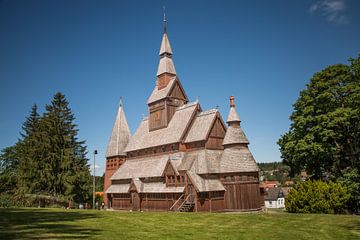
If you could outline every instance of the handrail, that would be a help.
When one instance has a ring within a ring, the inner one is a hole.
[[[183,193],[176,202],[171,206],[169,210],[173,210],[172,209],[180,200],[184,195]]]
[[[186,203],[188,199],[191,195],[190,193],[178,208],[179,209]]]

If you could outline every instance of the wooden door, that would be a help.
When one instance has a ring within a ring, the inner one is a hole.
[[[188,185],[188,195],[190,195],[189,199],[187,200],[190,202],[194,202],[195,200],[196,191],[195,190],[193,186],[194,185]]]

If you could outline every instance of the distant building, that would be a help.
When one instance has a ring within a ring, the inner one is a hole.
[[[280,188],[274,187],[276,188],[269,188],[265,193],[264,199],[265,201],[265,207],[268,208],[285,208],[285,197],[283,192],[281,188]]]
[[[288,194],[292,188],[290,187],[276,187],[274,188],[270,188],[265,191],[264,197],[265,207],[268,208],[285,208],[285,204]]]
[[[198,101],[190,102],[176,73],[172,57],[173,54],[166,29],[166,21],[164,18],[164,32],[159,54],[160,58],[157,74],[157,80],[153,90],[147,102],[148,108],[148,117],[144,118],[133,136],[131,136],[122,103],[120,103],[107,151],[105,179],[105,200],[108,207],[114,209],[149,210],[206,211],[242,211],[257,210],[261,208],[261,201],[259,185],[259,170],[253,156],[248,147],[249,142],[240,126],[240,118],[235,108],[234,97],[230,97],[230,108],[226,126],[218,109],[203,110]]]
[[[277,181],[265,181],[264,184],[264,188],[266,189],[275,188],[279,186],[281,184]]]

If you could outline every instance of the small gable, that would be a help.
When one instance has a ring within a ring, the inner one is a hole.
[[[163,176],[176,175],[178,175],[178,173],[173,166],[170,161],[168,161],[165,167],[163,174]]]
[[[222,143],[226,133],[226,129],[225,125],[222,120],[218,113],[214,122],[210,130],[205,144],[205,148],[210,149],[223,149]]]
[[[179,81],[178,82],[177,78],[168,96],[172,98],[180,99],[183,100],[187,100],[187,97]]]
[[[222,138],[222,140],[225,136],[226,130],[226,128],[224,124],[219,116],[217,116],[215,120],[211,130],[210,129],[209,137]]]

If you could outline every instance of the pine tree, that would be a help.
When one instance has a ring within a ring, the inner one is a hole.
[[[46,106],[46,112],[43,117],[41,127],[44,135],[43,144],[46,149],[43,161],[43,173],[44,177],[47,181],[47,192],[52,195],[58,197],[64,197],[69,200],[73,200],[77,202],[84,202],[90,195],[91,191],[91,187],[89,167],[87,163],[85,141],[79,141],[77,137],[78,131],[77,127],[74,123],[75,118],[64,95],[59,92],[55,94],[51,104]]]
[[[19,140],[18,144],[17,153],[19,157],[19,164],[17,186],[18,186],[17,193],[21,195],[29,193],[33,193],[38,192],[40,187],[39,172],[39,168],[41,160],[41,142],[40,133],[40,117],[37,111],[37,106],[33,104],[30,114],[26,119],[22,126],[23,132],[21,133],[22,139]]]

